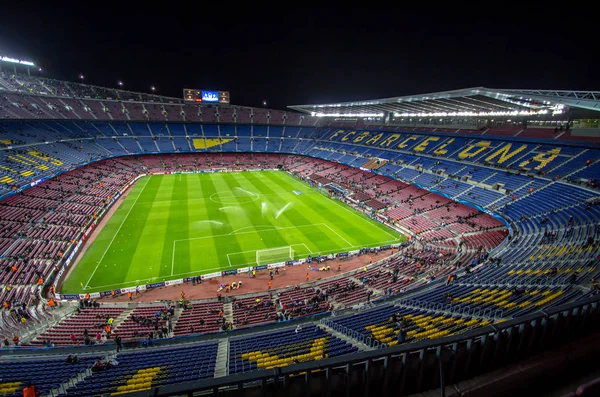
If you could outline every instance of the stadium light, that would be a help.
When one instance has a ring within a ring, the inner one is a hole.
[[[265,100],[264,99],[262,103],[264,107],[265,106],[267,105],[267,101]]]
[[[123,86],[123,82],[122,81],[118,81],[118,83],[116,83],[120,86],[118,87],[121,87]]]
[[[156,89],[156,87],[155,86],[151,86],[151,91],[153,91],[153,93]]]
[[[385,113],[329,113],[313,112],[310,114],[314,117],[383,117]]]
[[[42,69],[41,67],[40,67],[38,67],[38,71],[40,71],[41,73]]]
[[[479,112],[446,112],[424,113],[394,113],[394,117],[466,117],[474,117],[497,116],[526,116],[547,114],[550,112],[546,109],[535,111],[501,111]],[[563,110],[557,109],[557,113],[562,113]]]
[[[84,76],[85,75],[81,74],[80,73],[79,78],[83,83],[84,77]]]
[[[552,115],[561,114],[564,112],[565,106],[566,105],[560,104],[556,104],[552,109]]]
[[[30,61],[20,60],[18,59],[5,56],[1,56],[0,59],[0,61],[12,63],[20,64],[28,66],[35,66],[35,64],[34,63]]]

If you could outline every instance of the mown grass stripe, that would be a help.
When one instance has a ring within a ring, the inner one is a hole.
[[[209,263],[205,265],[207,268],[221,266],[225,268],[228,267],[227,253],[238,252],[242,250],[236,238],[232,238],[225,240],[220,238],[219,241],[207,239],[200,240],[200,250],[204,246],[212,245],[212,249],[216,252],[218,263]],[[213,235],[220,235],[224,233],[233,231],[238,221],[225,210],[219,212],[219,208],[229,206],[226,204],[209,201],[207,204],[213,211],[209,210],[210,220],[214,220],[223,223],[223,227],[213,223],[209,223]],[[217,193],[223,197],[233,197],[233,192],[227,186],[222,175],[214,174],[208,174],[208,178],[201,178],[202,189],[207,192],[211,191]],[[190,250],[194,253],[198,250]]]
[[[172,181],[170,192],[171,203],[168,207],[168,216],[166,222],[165,238],[163,240],[163,246],[160,264],[161,264],[159,276],[171,276],[173,253],[173,242],[174,238],[181,239],[189,238],[189,228],[188,205],[187,201],[188,195],[188,178],[180,176],[171,179]],[[181,245],[176,252],[175,261],[179,272],[186,272],[190,270],[189,251],[187,245]]]
[[[268,211],[263,214],[262,206],[264,202],[266,209],[273,208],[275,204],[272,199],[278,196],[268,196],[261,194],[257,200],[246,205],[249,207],[253,207],[251,212],[252,214],[250,221],[253,226],[252,230],[256,231],[256,236],[249,235],[239,236],[238,240],[244,240],[241,244],[244,248],[244,251],[254,251],[254,253],[250,252],[244,254],[247,263],[255,261],[256,257],[256,250],[268,248],[274,248],[287,246],[291,244],[281,233],[275,230],[278,226]],[[251,192],[260,192],[265,193],[263,189],[254,182],[259,178],[252,178],[250,173],[241,173],[237,175],[237,183],[244,189]],[[273,228],[269,230],[269,227]]]

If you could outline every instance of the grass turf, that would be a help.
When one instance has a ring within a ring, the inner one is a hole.
[[[159,175],[145,177],[139,180],[78,263],[62,286],[62,293],[94,292],[174,279],[222,270],[235,269],[256,264],[256,250],[292,246],[295,258],[303,258],[309,255],[336,253],[368,246],[378,246],[404,241],[405,237],[337,201],[327,197],[300,181],[281,171],[250,172]]]

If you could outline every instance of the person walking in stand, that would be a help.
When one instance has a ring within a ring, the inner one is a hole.
[[[133,299],[133,295],[131,291],[128,292],[128,297],[131,302]]]
[[[117,348],[117,352],[121,352],[120,351],[122,348],[122,341],[121,337],[117,335],[115,338],[115,340]]]

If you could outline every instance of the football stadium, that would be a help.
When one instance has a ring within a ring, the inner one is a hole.
[[[236,104],[235,92],[183,87],[180,97],[110,87],[47,77],[35,62],[2,55],[0,67],[0,396],[49,396],[332,396],[497,396],[508,395],[597,396],[600,389],[597,367],[600,325],[600,146],[600,92],[474,87],[385,98],[299,105],[292,103],[285,110]],[[576,385],[560,395],[538,391],[563,379]]]

